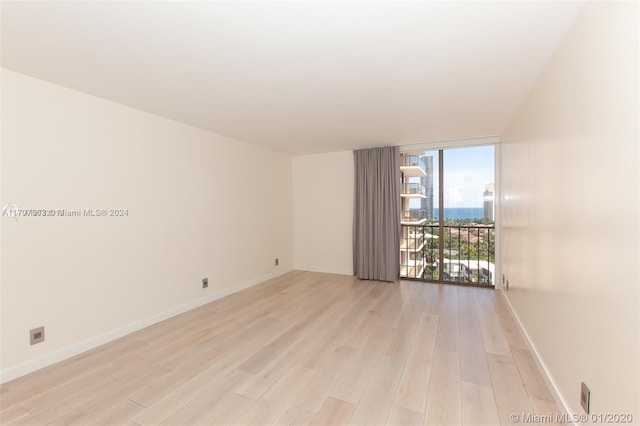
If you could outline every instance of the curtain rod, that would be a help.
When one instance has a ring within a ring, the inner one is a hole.
[[[500,135],[490,135],[479,137],[442,140],[405,144],[398,144],[380,145],[354,149],[354,150],[359,150],[379,148],[399,146],[402,152],[409,151],[420,150],[424,147],[426,149],[454,147],[459,147],[481,145],[496,144],[500,143]]]
[[[354,149],[354,151],[361,150],[371,149],[380,148],[393,147],[397,146],[401,146],[402,145],[395,144],[393,145],[387,145],[373,146],[361,148]]]
[[[455,139],[411,144],[400,145],[401,152],[415,151],[420,150],[431,150],[443,148],[448,148],[467,147],[485,145],[496,144],[500,144],[500,135],[488,136],[472,138]]]

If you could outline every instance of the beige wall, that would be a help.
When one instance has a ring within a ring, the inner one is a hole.
[[[27,363],[84,342],[182,306],[263,280],[293,267],[291,157],[228,139],[211,133],[9,71],[2,70],[2,205],[11,202],[22,208],[47,209],[129,209],[128,217],[61,217],[2,219],[2,330],[1,368],[4,373]],[[45,325],[46,342],[30,347],[28,329]],[[209,289],[201,289],[201,278],[209,277]],[[273,266],[275,257],[280,258],[280,267]]]
[[[581,412],[579,401],[580,384],[583,380],[591,389],[592,413],[631,413],[640,421],[639,400],[639,279],[637,266],[639,259],[638,113],[638,3],[587,3],[519,109],[502,138],[502,250],[503,270],[510,282],[508,297],[561,395],[572,412]]]
[[[295,268],[301,270],[319,271],[352,275],[353,271],[352,240],[353,208],[354,174],[353,155],[352,151],[293,157],[293,177]]]

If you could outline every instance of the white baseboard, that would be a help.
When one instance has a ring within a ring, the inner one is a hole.
[[[0,372],[0,383],[4,383],[51,365],[115,340],[172,317],[191,310],[216,300],[293,271],[293,268],[287,268],[280,271],[249,280],[238,285],[192,301],[133,323],[69,346],[51,353]]]
[[[525,341],[531,352],[539,370],[548,388],[551,389],[552,396],[559,408],[569,415],[573,415],[569,405],[563,396],[555,382],[546,365],[540,356],[535,345],[528,334],[520,319],[506,295],[504,290],[500,289],[500,291],[514,320],[525,339]]]
[[[295,270],[313,272],[327,273],[334,274],[353,276],[353,271],[342,268],[323,267],[303,266],[295,266]]]

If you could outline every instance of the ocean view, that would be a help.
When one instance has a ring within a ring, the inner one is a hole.
[[[481,220],[483,217],[483,208],[481,207],[479,208],[444,208],[444,219],[477,219]],[[439,218],[439,208],[435,207],[434,210],[434,216]]]

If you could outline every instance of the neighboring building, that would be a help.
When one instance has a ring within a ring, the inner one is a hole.
[[[445,276],[445,280],[456,282],[470,282],[480,284],[485,284],[492,283],[495,275],[495,263],[484,260],[455,259],[443,258],[443,269]],[[439,258],[435,263],[439,265]]]
[[[483,196],[483,219],[493,221],[495,220],[495,208],[494,197],[495,187],[494,183],[489,183],[491,184],[486,185],[485,190]]]
[[[403,154],[401,161],[401,192],[402,206],[401,219],[402,229],[401,250],[400,254],[401,276],[411,278],[422,278],[425,267],[425,260],[423,255],[424,237],[422,226],[427,220],[426,209],[410,209],[410,203],[411,199],[426,199],[426,191],[421,181],[427,174],[419,155]]]
[[[425,192],[426,198],[421,199],[421,209],[425,211],[425,218],[430,221],[434,218],[433,204],[434,198],[434,187],[433,182],[434,178],[433,171],[433,156],[422,156],[421,159],[423,163],[426,174],[425,176],[420,178],[421,183],[425,188]]]

